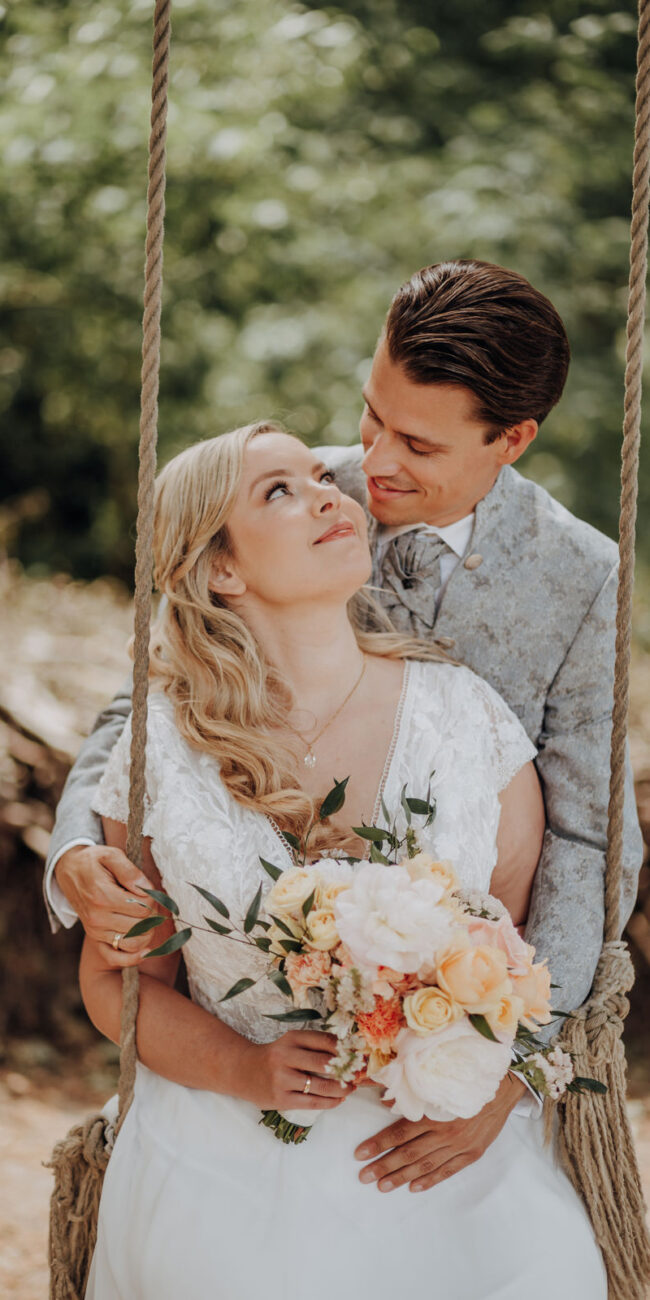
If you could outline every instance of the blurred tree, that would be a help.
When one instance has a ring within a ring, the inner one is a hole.
[[[566,395],[524,467],[574,510],[611,533],[616,528],[635,62],[635,4],[553,0],[545,6],[501,0],[352,0],[348,5],[308,7],[282,0],[177,0],[174,7],[161,406],[161,453],[259,416],[278,416],[312,441],[354,441],[360,408],[359,390],[387,304],[398,283],[419,265],[451,256],[476,256],[505,263],[524,273],[553,299],[567,322],[575,359]],[[129,578],[132,560],[150,48],[151,0],[10,2],[1,6],[3,39],[0,65],[10,91],[0,112],[0,145],[5,182],[0,200],[0,409],[4,428],[2,498],[11,517],[17,552],[26,564],[68,570],[87,578],[106,571]],[[650,473],[642,478],[641,509],[650,502]]]

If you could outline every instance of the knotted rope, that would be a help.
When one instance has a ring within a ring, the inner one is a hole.
[[[133,705],[129,805],[126,854],[131,861],[140,866],[144,815],[152,561],[161,329],[163,244],[165,207],[166,147],[171,0],[156,0],[154,14],[152,103],[149,151],[141,388],[137,531],[135,575]],[[95,1244],[102,1183],[114,1138],[125,1119],[133,1097],[136,1068],[136,1025],[138,1005],[138,971],[132,968],[123,970],[119,1096],[119,1107],[114,1134],[106,1117],[100,1113],[75,1128],[54,1149],[51,1162],[55,1177],[50,1216],[50,1300],[83,1300]]]
[[[627,995],[635,980],[627,945],[619,940],[623,852],[624,801],[638,478],[650,191],[650,0],[639,0],[635,135],[619,533],[619,568],[606,872],[604,942],[589,1000],[562,1029],[561,1044],[576,1057],[577,1074],[599,1078],[608,1088],[607,1094],[572,1097],[560,1109],[558,1131],[560,1152],[573,1183],[584,1198],[608,1272],[609,1300],[645,1300],[650,1284],[650,1248],[641,1183],[626,1108],[626,1066],[621,1036],[629,1005]],[[551,1108],[547,1106],[547,1122],[552,1123]]]

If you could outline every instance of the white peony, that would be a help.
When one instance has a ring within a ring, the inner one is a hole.
[[[396,1111],[408,1120],[417,1121],[425,1116],[435,1121],[449,1121],[456,1118],[469,1118],[477,1114],[494,1096],[511,1063],[510,1045],[492,1042],[481,1035],[466,1018],[438,1032],[422,1037],[407,1029],[401,1030],[395,1042],[397,1056],[372,1077],[386,1088],[384,1100],[394,1100]]]
[[[377,864],[369,863],[356,869],[351,887],[336,897],[334,906],[340,937],[349,950],[355,962],[367,967],[381,965],[403,972],[417,972],[423,965],[431,966],[437,952],[449,944],[453,930],[453,918],[448,908],[438,905],[445,900],[445,891],[440,883],[432,879],[411,880],[406,871]]]

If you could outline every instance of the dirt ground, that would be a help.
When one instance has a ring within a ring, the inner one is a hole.
[[[68,1088],[35,1086],[25,1075],[9,1072],[0,1077],[0,1164],[3,1174],[0,1184],[0,1295],[16,1300],[48,1300],[48,1275],[46,1258],[48,1202],[51,1188],[51,1172],[43,1167],[55,1141],[86,1114],[96,1099],[89,1095],[87,1103]],[[630,1110],[643,1176],[646,1200],[650,1200],[650,1099],[631,1100]]]

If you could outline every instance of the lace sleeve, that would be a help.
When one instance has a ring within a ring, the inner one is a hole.
[[[130,716],[122,732],[110,753],[107,764],[93,800],[92,809],[100,815],[125,824],[128,819],[129,787],[130,781],[130,751],[132,731]],[[151,819],[153,807],[151,794],[152,780],[152,717],[150,712],[148,730],[146,784],[143,833],[146,837],[151,834]]]
[[[516,716],[500,695],[483,679],[472,674],[475,699],[487,722],[487,738],[486,755],[496,777],[497,792],[501,792],[525,764],[535,758],[537,751]]]

